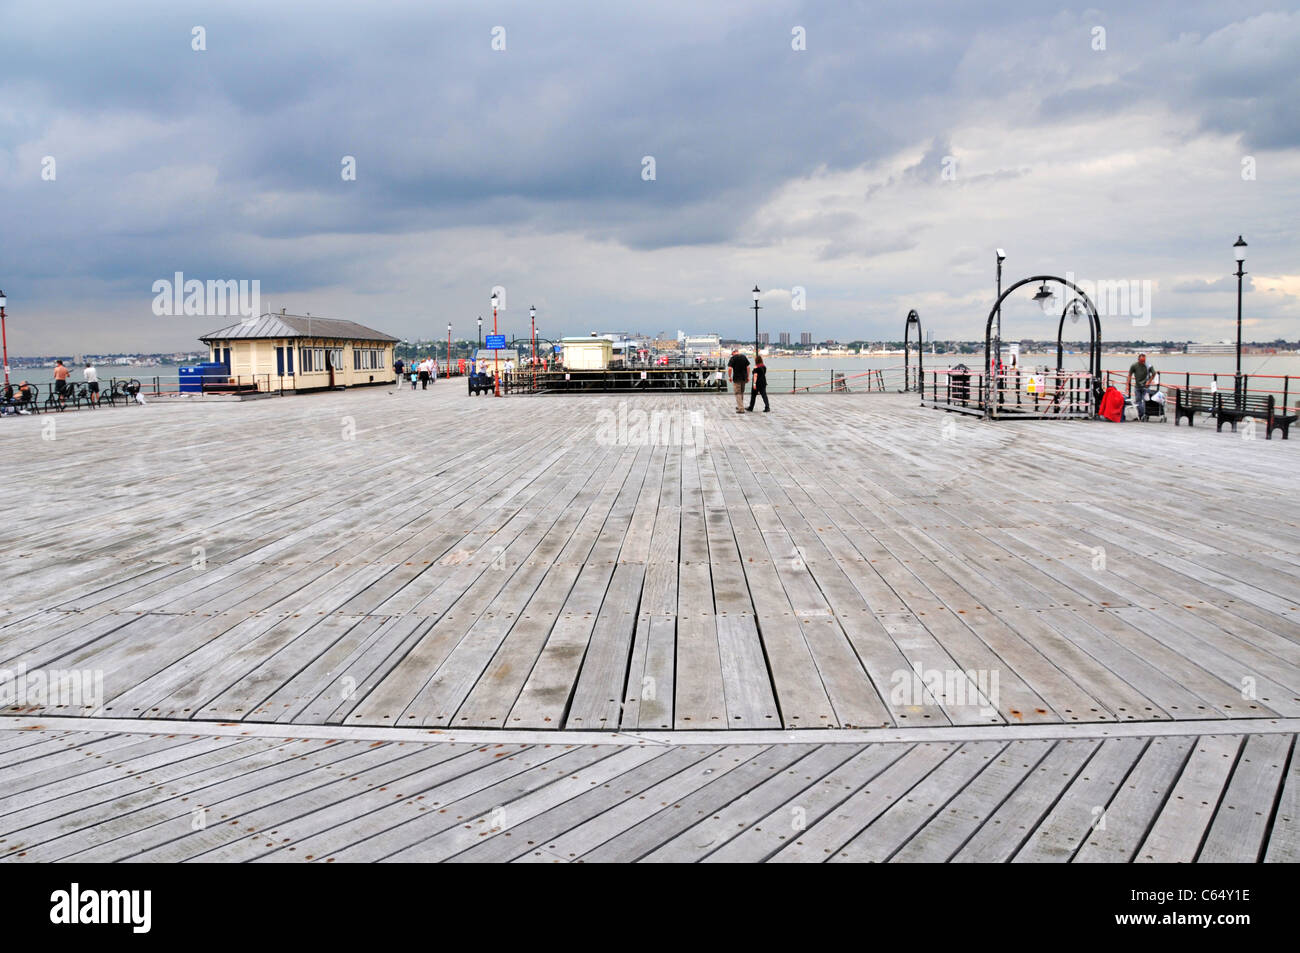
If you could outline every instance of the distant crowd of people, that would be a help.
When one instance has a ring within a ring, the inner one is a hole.
[[[396,381],[400,387],[402,380],[409,380],[411,389],[415,390],[418,382],[421,389],[426,390],[431,382],[436,382],[438,375],[438,363],[431,357],[427,357],[417,363],[407,364],[403,359],[399,358],[394,362],[394,370],[396,374]]]

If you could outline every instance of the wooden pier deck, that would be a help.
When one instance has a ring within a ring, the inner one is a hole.
[[[201,775],[249,811],[263,789],[281,783],[285,805],[342,781],[324,769],[299,775],[291,737],[323,756],[347,750],[379,789],[397,781],[392,828],[366,827],[347,801],[321,801],[319,824],[294,827],[315,857],[506,859],[963,859],[1109,859],[1297,857],[1295,729],[1300,717],[1300,524],[1291,505],[1300,453],[1289,441],[1164,425],[1042,421],[989,423],[920,408],[910,395],[775,396],[773,414],[735,415],[729,396],[565,395],[469,399],[458,381],[423,392],[382,388],[235,404],[185,401],[6,420],[0,430],[0,471],[9,501],[0,584],[0,670],[95,673],[101,698],[17,698],[0,717],[0,759],[74,803],[116,804],[121,775],[95,768],[139,757],[145,801]],[[0,791],[0,846],[11,859],[77,855],[112,833],[124,856],[264,853],[250,842],[170,837],[154,800],[139,820],[109,817],[66,829],[18,791]],[[405,790],[511,810],[502,790],[527,803],[530,845],[511,821],[486,841],[400,815]],[[795,800],[808,799],[808,846],[749,833]],[[1079,829],[1075,809],[1119,802],[1140,824],[1112,837]],[[664,784],[666,803],[690,798],[699,823],[679,828],[627,800]],[[871,740],[857,731],[933,730],[935,740]],[[410,739],[355,740],[350,732],[408,730]],[[1025,838],[994,838],[1005,820]],[[221,736],[230,723],[251,737]]]

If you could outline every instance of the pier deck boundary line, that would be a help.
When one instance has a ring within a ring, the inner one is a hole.
[[[100,717],[0,716],[0,731],[29,732],[55,731],[244,738],[363,741],[433,744],[482,744],[656,746],[803,745],[898,743],[902,744],[1048,740],[1300,734],[1300,718],[1282,718],[1053,723],[886,728],[683,730],[639,731],[588,731],[569,729],[461,729],[254,722],[211,722],[177,719],[124,719]]]

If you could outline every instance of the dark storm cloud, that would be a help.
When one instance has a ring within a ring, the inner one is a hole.
[[[1147,98],[1187,112],[1206,128],[1239,133],[1261,150],[1296,145],[1297,15],[1257,14],[1262,4],[1178,3],[1078,13],[1026,1],[999,5],[808,3],[483,5],[250,3],[181,7],[168,3],[9,3],[0,13],[7,48],[0,90],[0,194],[13,227],[0,232],[6,285],[47,293],[146,297],[151,281],[177,270],[200,276],[256,276],[277,289],[382,288],[391,251],[384,238],[469,226],[538,237],[570,232],[639,251],[723,243],[750,248],[825,229],[820,260],[863,259],[914,247],[925,222],[896,225],[828,218],[745,233],[748,216],[792,180],[869,165],[906,148],[924,148],[923,159],[879,189],[937,179],[940,161],[963,146],[948,131],[981,115],[1009,116],[1025,128],[1065,115],[1104,112]],[[1015,167],[960,178],[961,190],[1027,173]],[[1108,53],[1090,50],[1087,31],[1093,21],[1107,24]],[[44,155],[58,160],[57,182],[39,178]],[[356,182],[339,177],[343,156],[356,159]],[[806,29],[808,51],[790,49],[795,26]],[[505,26],[506,52],[493,52],[491,30]],[[190,49],[195,25],[206,29],[206,51]],[[655,158],[655,180],[642,179],[644,155]]]

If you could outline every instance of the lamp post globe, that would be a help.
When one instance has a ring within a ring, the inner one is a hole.
[[[1033,300],[1038,303],[1041,310],[1045,313],[1050,313],[1053,308],[1053,303],[1055,296],[1054,292],[1048,287],[1045,281],[1040,284],[1039,290],[1033,295]]]

